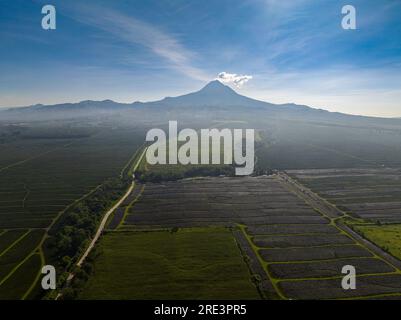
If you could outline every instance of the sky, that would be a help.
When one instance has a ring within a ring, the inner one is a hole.
[[[166,96],[175,96],[198,90],[209,81],[219,78],[241,94],[272,103],[294,103],[346,113],[386,117],[401,117],[401,0],[181,0],[73,0],[0,0],[0,107],[7,107],[109,99],[125,102],[158,100]],[[343,30],[341,8],[348,3],[356,8],[357,30]],[[41,9],[47,3],[56,7],[56,30],[43,30],[41,24],[43,16]]]

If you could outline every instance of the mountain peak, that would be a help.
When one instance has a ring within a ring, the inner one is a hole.
[[[218,80],[214,80],[210,82],[198,92],[222,93],[221,92],[237,93],[235,91],[228,86],[224,85],[223,83]]]
[[[160,103],[167,105],[178,107],[180,106],[193,107],[214,106],[218,107],[241,106],[245,106],[250,104],[255,105],[255,100],[248,98],[237,93],[231,88],[218,80],[210,81],[206,86],[204,86],[201,90],[177,97],[169,97],[162,100],[153,102],[154,105]],[[258,106],[262,102],[257,102]]]

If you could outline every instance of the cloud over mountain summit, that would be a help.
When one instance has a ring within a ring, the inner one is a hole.
[[[223,82],[224,83],[232,84],[236,86],[237,87],[241,87],[247,82],[253,78],[252,76],[248,75],[243,75],[233,74],[225,72],[221,72],[220,74],[219,72],[217,79]]]

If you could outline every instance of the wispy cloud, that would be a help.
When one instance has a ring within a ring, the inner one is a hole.
[[[154,54],[164,59],[171,68],[193,79],[205,81],[211,78],[201,69],[193,65],[192,61],[197,55],[186,48],[176,37],[157,27],[139,19],[108,8],[107,9],[93,6],[86,6],[81,4],[68,7],[72,18],[80,22],[102,30],[127,43],[133,45],[139,45],[148,49]]]
[[[220,74],[219,72],[217,79],[225,83],[227,83],[235,85],[237,87],[241,87],[247,82],[253,78],[252,76],[248,75],[243,75],[233,74],[225,72],[221,72]]]

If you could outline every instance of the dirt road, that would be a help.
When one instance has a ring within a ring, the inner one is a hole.
[[[278,173],[278,177],[287,187],[289,189],[333,222],[337,228],[341,230],[367,249],[375,254],[392,266],[401,271],[401,261],[395,258],[367,239],[363,237],[344,224],[341,220],[342,217],[347,217],[348,215],[306,187],[283,172]]]

